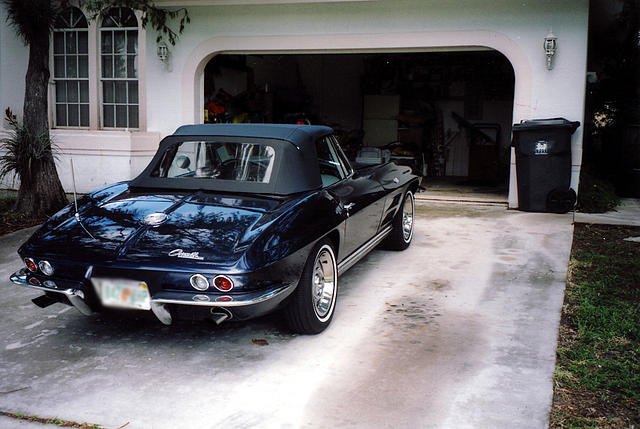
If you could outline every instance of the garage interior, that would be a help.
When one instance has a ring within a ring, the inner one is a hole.
[[[334,129],[347,156],[353,160],[362,146],[376,146],[389,150],[393,161],[413,167],[415,173],[423,176],[423,187],[433,190],[494,195],[500,200],[506,200],[509,172],[509,153],[514,91],[514,74],[512,66],[502,54],[492,50],[477,51],[335,54],[220,54],[211,59],[204,69],[204,122],[302,123],[328,125]]]

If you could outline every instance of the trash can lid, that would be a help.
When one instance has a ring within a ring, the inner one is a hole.
[[[530,131],[538,129],[561,128],[569,128],[572,134],[580,125],[580,121],[570,121],[564,118],[550,118],[548,119],[540,119],[524,120],[519,123],[513,125],[512,131],[516,132],[525,130]]]

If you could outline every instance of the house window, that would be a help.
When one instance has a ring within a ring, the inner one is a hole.
[[[102,20],[100,31],[100,61],[101,104],[102,126],[106,128],[139,128],[138,62],[138,21],[132,10],[128,8],[111,8]]]
[[[54,93],[55,101],[54,119],[56,127],[89,127],[89,84],[88,61],[88,27],[86,18],[80,9],[73,7],[68,7],[60,16],[55,25],[53,33],[53,65],[55,89]]]

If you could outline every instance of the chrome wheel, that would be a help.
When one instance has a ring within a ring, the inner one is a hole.
[[[327,328],[331,321],[334,314],[338,292],[338,273],[332,241],[326,238],[315,245],[307,259],[299,282],[285,310],[285,314],[288,324],[294,332],[302,334],[318,334]]]
[[[324,322],[331,316],[335,300],[337,281],[337,271],[334,254],[330,246],[324,245],[317,253],[313,267],[312,278],[312,296],[313,308],[318,320]]]
[[[406,195],[402,210],[402,234],[403,240],[407,243],[411,241],[413,230],[414,220],[414,198],[412,193],[408,192]]]

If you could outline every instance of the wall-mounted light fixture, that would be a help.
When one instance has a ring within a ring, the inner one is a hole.
[[[546,37],[544,38],[544,42],[543,46],[547,59],[547,69],[550,70],[553,68],[552,59],[556,52],[557,48],[557,37],[550,31]]]
[[[160,41],[157,46],[157,55],[160,60],[164,63],[166,63],[168,59],[168,48],[164,41]]]

